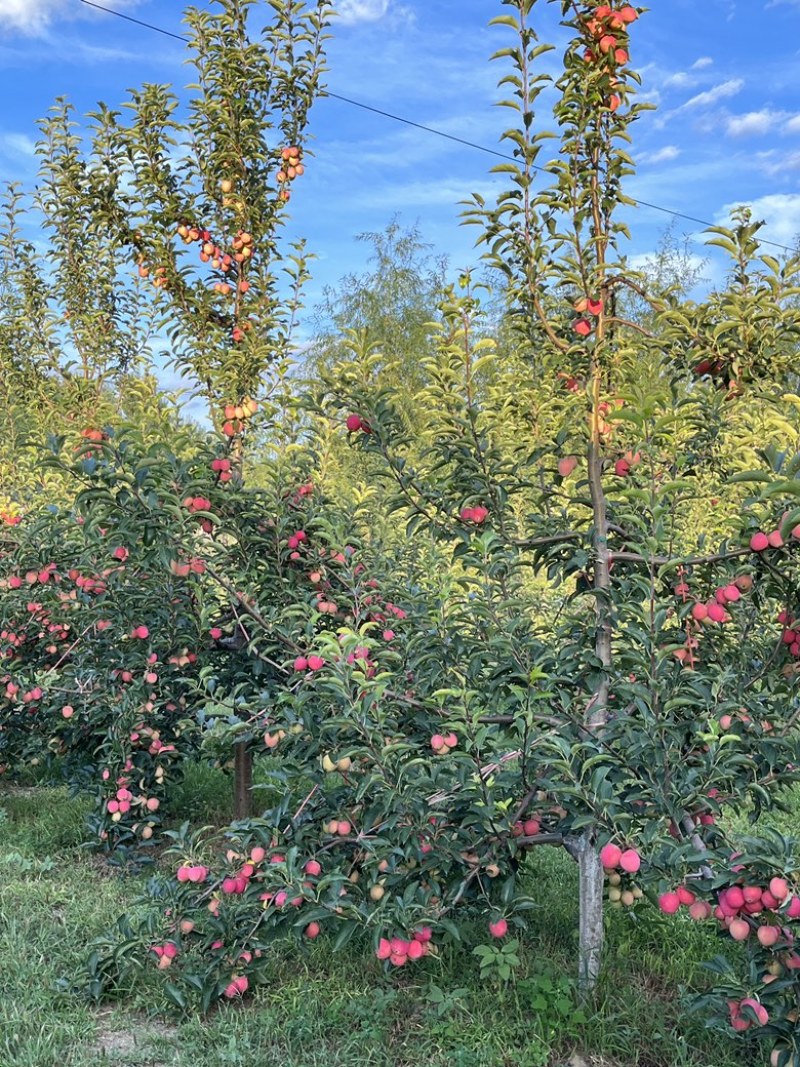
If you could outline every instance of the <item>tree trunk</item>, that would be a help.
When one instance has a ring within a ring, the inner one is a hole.
[[[603,885],[604,875],[592,831],[586,831],[580,840],[578,848],[580,917],[579,922],[579,990],[585,995],[595,988],[601,967],[603,943]]]
[[[588,476],[593,516],[594,581],[596,625],[595,636],[595,654],[604,672],[586,708],[585,726],[600,742],[607,721],[612,655],[612,623],[610,597],[611,590],[607,503],[602,481],[604,457],[604,442],[605,416],[600,417],[603,377],[602,357],[606,335],[606,310],[610,296],[605,281],[605,243],[600,239],[597,248],[597,264],[602,302],[592,356],[590,442],[588,453]],[[578,859],[579,865],[580,920],[579,927],[579,987],[584,996],[595,987],[600,971],[603,945],[603,872],[593,828],[588,826],[582,835]],[[604,235],[599,206],[596,176],[593,182],[594,231],[598,239]]]
[[[237,742],[234,746],[234,818],[238,820],[248,818],[252,815],[252,755],[248,749],[246,742]]]
[[[242,741],[234,743],[234,793],[233,802],[235,820],[248,818],[252,816],[252,783],[253,763],[252,754],[247,747],[247,743]],[[243,482],[243,452],[241,435],[233,439],[231,451],[231,456],[234,471],[239,481]]]

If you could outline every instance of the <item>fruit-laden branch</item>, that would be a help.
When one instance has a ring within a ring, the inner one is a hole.
[[[697,566],[727,561],[733,559],[752,554],[752,550],[749,546],[726,552],[713,554],[705,556],[685,557],[665,556],[646,556],[636,553],[610,550],[609,555],[610,560],[614,562],[619,561],[639,563],[660,566],[676,565],[687,566]]]

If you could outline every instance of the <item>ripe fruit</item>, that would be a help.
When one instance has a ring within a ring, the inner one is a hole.
[[[235,976],[224,990],[224,997],[231,999],[242,995],[248,990],[249,982],[247,976]]]
[[[413,939],[408,945],[407,954],[408,959],[413,960],[419,960],[425,953],[425,948],[422,942]]]
[[[311,922],[306,927],[304,932],[306,937],[310,939],[314,939],[320,934],[320,925],[316,922]]]
[[[349,433],[355,433],[362,429],[362,420],[360,416],[356,414],[352,414],[347,417],[345,425]]]
[[[725,906],[735,912],[742,908],[745,904],[745,900],[743,892],[741,888],[737,886],[730,886],[720,898],[721,903],[724,901]]]
[[[680,899],[677,893],[670,891],[661,895],[658,900],[660,910],[665,914],[670,915],[674,914],[680,909]]]
[[[499,939],[504,937],[508,930],[508,926],[507,922],[503,917],[497,920],[489,923],[489,929],[491,936]]]
[[[563,477],[568,477],[576,467],[578,462],[577,458],[573,456],[569,456],[559,460],[558,465],[558,474]]]
[[[742,942],[748,939],[750,932],[750,925],[745,919],[735,919],[730,922],[729,931],[730,935],[734,940]]]
[[[759,927],[757,931],[757,937],[760,944],[764,947],[773,947],[781,937],[780,929],[776,926],[772,926],[764,925]]]
[[[482,506],[478,506],[473,508],[466,507],[461,509],[459,516],[461,521],[474,523],[478,526],[485,521],[489,514],[488,509]]]
[[[619,847],[612,843],[608,843],[600,850],[600,861],[604,868],[609,869],[613,869],[619,866],[622,855],[622,851]]]
[[[573,325],[573,329],[579,336],[584,337],[588,336],[592,331],[592,326],[588,319],[580,318]]]
[[[758,1001],[753,998],[746,998],[741,1001],[741,1008],[747,1007],[751,1009],[756,1016],[757,1024],[761,1026],[766,1025],[769,1020],[769,1014],[766,1008]]]
[[[637,851],[633,849],[628,849],[621,854],[619,864],[624,871],[628,873],[635,873],[640,869],[641,863],[641,859]]]
[[[775,877],[770,880],[769,887],[769,891],[778,902],[782,901],[789,895],[789,887],[787,882],[783,878]]]
[[[756,552],[761,552],[770,547],[770,542],[768,536],[762,532],[758,532],[751,537],[750,544],[751,549]]]

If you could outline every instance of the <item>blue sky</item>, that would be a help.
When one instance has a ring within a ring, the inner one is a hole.
[[[769,224],[764,236],[792,244],[800,228],[800,0],[653,0],[653,8],[633,28],[633,62],[643,74],[643,97],[659,105],[634,127],[638,172],[626,188],[630,195],[718,222],[732,204],[748,201]],[[395,214],[407,225],[417,224],[423,237],[458,268],[476,263],[473,230],[459,226],[459,202],[475,190],[490,196],[499,179],[490,176],[491,157],[333,100],[322,100],[312,114],[315,156],[292,202],[294,232],[304,234],[317,257],[310,301],[345,272],[364,270],[365,248],[354,235],[383,228]],[[505,114],[493,105],[501,65],[487,62],[492,50],[507,43],[506,30],[487,28],[488,19],[504,10],[498,0],[342,0],[330,47],[328,86],[334,91],[496,149]],[[143,81],[185,82],[188,77],[181,43],[87,8],[76,0],[0,0],[0,63],[6,88],[0,120],[0,179],[34,180],[36,124],[58,94],[68,95],[82,113],[100,99],[113,106],[125,99],[126,89]],[[182,0],[98,0],[131,15],[181,33]],[[668,218],[642,208],[629,218],[634,231],[630,255],[643,258],[654,248]],[[533,18],[544,39],[553,39],[559,5],[540,1]],[[684,222],[679,232],[697,232],[698,228]],[[554,70],[558,53],[543,60]],[[712,261],[706,273],[712,277],[720,267]]]

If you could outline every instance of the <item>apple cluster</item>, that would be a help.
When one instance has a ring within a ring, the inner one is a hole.
[[[259,410],[258,402],[250,398],[246,398],[239,404],[226,404],[223,410],[224,420],[222,427],[222,433],[228,437],[234,437],[244,431],[247,421]],[[234,336],[235,341],[243,338]],[[241,329],[237,327],[233,333]]]
[[[418,960],[427,955],[431,950],[432,930],[428,927],[423,927],[413,933],[410,939],[405,939],[398,937],[380,939],[375,954],[379,960],[388,960],[391,965],[397,967],[403,967],[407,962]]]
[[[778,614],[778,622],[784,627],[781,637],[782,643],[793,657],[800,657],[800,620],[796,619],[792,614],[784,610]]]
[[[227,458],[215,458],[211,463],[211,471],[217,475],[217,480],[221,483],[226,483],[232,480],[233,477],[232,464],[231,460]]]
[[[199,496],[187,497],[183,499],[183,506],[191,512],[197,512],[199,511],[206,512],[211,510],[212,505],[211,501],[207,498]]]
[[[458,745],[458,739],[455,733],[451,732],[446,735],[434,734],[431,738],[430,743],[431,747],[435,754],[440,755],[446,755]]]
[[[573,323],[573,330],[579,337],[588,337],[593,331],[595,327],[593,320],[603,312],[603,300],[583,297],[575,303],[574,308],[579,317]]]
[[[784,547],[785,541],[780,530],[776,528],[768,533],[761,531],[756,532],[750,539],[750,547],[754,552],[761,553],[771,549],[778,549]],[[800,523],[791,530],[791,537],[795,540],[800,540]]]
[[[642,889],[631,881],[630,876],[637,873],[641,866],[641,856],[635,848],[623,848],[610,841],[600,850],[600,859],[602,863],[607,884],[607,896],[610,904],[615,907],[631,907],[644,896]]]
[[[749,574],[743,574],[734,579],[734,581],[720,587],[715,591],[713,599],[706,602],[698,601],[693,604],[691,611],[692,618],[698,623],[707,622],[722,624],[730,620],[727,606],[738,602],[744,593],[748,592],[752,589],[753,579]],[[676,591],[681,588],[682,583],[676,586]]]
[[[287,185],[297,178],[303,175],[305,168],[302,162],[302,149],[297,146],[288,146],[281,149],[281,165],[276,175],[276,179],[280,187],[279,192],[279,199],[287,203],[292,195]]]
[[[596,62],[600,56],[605,57],[613,66],[620,66],[628,63],[629,55],[627,48],[628,40],[628,26],[639,18],[637,10],[628,4],[616,10],[606,3],[596,7],[586,23],[586,29],[594,43],[583,53],[586,61],[592,63]]]

